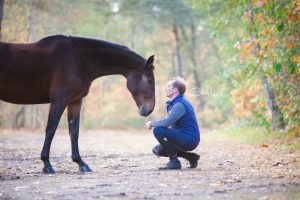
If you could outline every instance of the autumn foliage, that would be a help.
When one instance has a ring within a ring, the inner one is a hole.
[[[241,81],[251,78],[255,84],[248,85],[242,84],[242,86],[232,91],[232,99],[235,113],[239,116],[250,117],[254,117],[253,113],[258,113],[262,116],[267,117],[264,107],[262,99],[261,85],[256,80],[264,75],[268,77],[275,95],[275,101],[282,113],[284,120],[287,125],[287,130],[293,133],[299,133],[300,108],[300,67],[299,34],[299,13],[300,3],[297,1],[289,1],[257,0],[253,0],[243,15],[243,21],[247,27],[247,31],[244,38],[237,42],[234,46],[237,52],[239,69],[236,74],[236,80]]]

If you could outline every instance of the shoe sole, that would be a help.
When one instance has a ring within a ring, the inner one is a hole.
[[[159,168],[159,170],[181,170],[183,168]]]

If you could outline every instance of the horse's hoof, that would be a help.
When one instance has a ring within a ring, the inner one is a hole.
[[[92,171],[89,167],[88,165],[82,165],[84,166],[80,166],[79,169],[81,172],[92,172]]]
[[[55,173],[54,169],[50,166],[45,167],[43,168],[43,172],[46,174],[54,174]]]

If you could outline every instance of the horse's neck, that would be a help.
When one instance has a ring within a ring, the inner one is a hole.
[[[145,59],[128,49],[125,49],[109,47],[106,48],[101,46],[100,47],[96,44],[88,44],[83,42],[76,48],[80,48],[79,51],[83,52],[84,57],[85,61],[85,69],[88,70],[89,75],[91,78],[93,80],[99,77],[109,75],[122,75],[127,79],[128,74],[134,71],[138,70],[145,65]]]

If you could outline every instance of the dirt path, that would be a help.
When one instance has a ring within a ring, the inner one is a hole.
[[[82,156],[92,169],[92,173],[82,174],[78,172],[77,165],[70,160],[70,143],[68,135],[62,131],[58,131],[54,139],[51,150],[52,165],[56,171],[56,175],[45,175],[41,173],[42,163],[39,158],[44,136],[40,133],[19,132],[12,134],[5,134],[0,136],[0,199],[111,199],[219,199],[300,199],[300,159],[299,154],[291,153],[272,147],[255,147],[226,140],[222,140],[211,134],[202,134],[201,145],[195,150],[202,155],[197,169],[187,169],[188,163],[182,160],[183,169],[178,171],[157,171],[158,167],[167,162],[166,158],[158,158],[151,154],[151,148],[157,143],[148,131],[142,132],[108,131],[102,130],[81,133],[80,140],[80,148]]]

